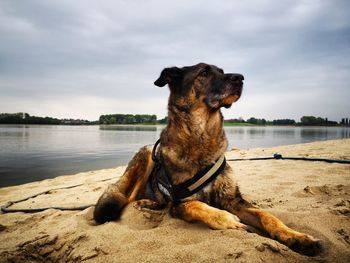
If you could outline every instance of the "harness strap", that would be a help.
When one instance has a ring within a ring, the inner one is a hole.
[[[156,149],[160,142],[159,139],[155,144],[152,151],[152,159],[155,163],[154,173],[157,187],[168,199],[175,203],[181,202],[181,200],[194,194],[201,190],[217,177],[218,175],[222,173],[226,166],[226,160],[224,154],[213,164],[205,167],[195,174],[193,177],[186,181],[177,185],[173,184],[169,175],[161,161],[157,158],[156,153]]]
[[[187,188],[191,191],[195,190],[196,189],[202,185],[209,179],[218,171],[220,167],[225,161],[225,157],[223,154],[218,160],[204,176],[203,176],[196,182]]]

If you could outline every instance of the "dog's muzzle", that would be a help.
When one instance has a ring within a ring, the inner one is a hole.
[[[238,83],[242,84],[244,79],[244,76],[240,74],[236,73],[231,73],[233,74],[225,74],[228,78],[231,81],[238,84]]]

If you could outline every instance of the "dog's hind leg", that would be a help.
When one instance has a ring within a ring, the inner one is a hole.
[[[171,211],[172,215],[183,219],[188,222],[199,221],[204,223],[213,229],[237,229],[246,230],[247,226],[239,222],[239,219],[234,215],[224,210],[221,210],[217,208],[212,207],[202,202],[196,200],[194,201],[190,201],[182,203],[173,207]]]
[[[145,190],[149,177],[154,167],[154,163],[151,158],[152,146],[145,146],[137,153],[129,163],[122,177],[114,184],[109,185],[107,189],[100,197],[94,209],[94,218],[96,222],[101,223],[118,219],[123,208],[129,203],[141,198],[145,198]]]

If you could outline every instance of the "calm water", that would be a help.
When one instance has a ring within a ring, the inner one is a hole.
[[[114,167],[121,165],[126,165],[134,153],[143,145],[152,144],[157,140],[163,127],[147,126],[61,126],[23,125],[0,125],[0,186],[8,186],[55,177],[59,175],[72,174],[79,172]],[[225,127],[226,133],[230,143],[229,148],[235,147],[242,148],[265,147],[309,142],[323,140],[342,138],[350,138],[350,129],[337,127]]]

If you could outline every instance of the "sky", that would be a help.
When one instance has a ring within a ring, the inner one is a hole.
[[[338,121],[345,117],[350,117],[350,1],[284,0],[211,1],[123,0],[106,1],[68,0],[0,0],[0,112],[26,112],[31,115],[96,120],[103,114],[123,113],[140,114],[156,114],[159,119],[167,115],[168,87],[159,88],[153,84],[163,68],[171,66],[188,66],[203,62],[219,66],[227,72],[240,73],[245,76],[243,95],[230,109],[223,109],[224,118],[264,118],[269,120],[287,118],[298,120],[305,115],[318,116]]]

